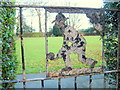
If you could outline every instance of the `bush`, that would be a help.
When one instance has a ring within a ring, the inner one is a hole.
[[[49,37],[53,36],[53,34],[50,30],[50,32],[47,32],[47,36]]]
[[[54,36],[62,36],[63,34],[63,30],[56,27],[58,26],[54,25],[53,28],[52,32]]]
[[[93,35],[91,36],[96,35],[100,35],[99,31],[95,30],[93,27],[89,27],[91,28],[81,30],[80,33],[81,33],[86,36],[90,36]]]
[[[43,37],[44,36],[42,32],[24,32],[23,35],[23,37]]]

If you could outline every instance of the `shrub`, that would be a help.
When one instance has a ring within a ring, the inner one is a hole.
[[[62,36],[63,34],[63,30],[56,27],[58,26],[54,25],[53,28],[52,32],[54,36]]]
[[[24,32],[23,35],[23,37],[43,37],[44,36],[42,32]]]
[[[91,28],[81,30],[80,33],[81,33],[86,36],[90,36],[93,35],[91,36],[95,35],[99,35],[100,34],[99,31],[95,30],[93,27],[89,27]]]

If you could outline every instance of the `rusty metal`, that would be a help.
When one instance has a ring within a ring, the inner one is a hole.
[[[21,49],[22,61],[22,68],[23,76],[23,80],[26,80],[26,75],[25,68],[25,64],[24,53],[24,49],[23,36],[22,38],[23,33],[22,20],[22,8],[20,8],[20,33],[21,45]],[[24,88],[26,88],[26,83],[24,81],[23,84]]]
[[[6,81],[4,81],[0,82],[1,83],[18,83],[23,82],[23,85],[25,89],[26,87],[26,82],[33,81],[41,81],[42,88],[44,88],[44,80],[50,80],[55,78],[44,78],[30,79],[26,79],[25,66],[24,51],[23,36],[22,38],[23,33],[22,26],[22,8],[44,8],[45,10],[45,39],[46,43],[45,41],[46,49],[46,56],[48,53],[48,44],[47,29],[47,12],[53,13],[60,12],[60,11],[64,13],[84,13],[84,10],[96,10],[111,11],[117,11],[119,12],[118,15],[119,19],[118,26],[118,43],[119,41],[118,46],[119,46],[118,51],[117,69],[118,70],[109,71],[105,71],[98,73],[91,72],[89,73],[84,73],[84,74],[82,73],[78,75],[74,76],[76,75],[71,76],[73,75],[69,76],[69,77],[75,77],[74,83],[76,89],[77,88],[77,84],[76,80],[77,76],[81,76],[90,75],[89,82],[90,80],[89,84],[90,86],[88,87],[92,88],[92,75],[99,74],[104,74],[104,88],[106,88],[106,74],[110,73],[114,73],[114,72],[118,74],[116,74],[117,80],[116,78],[117,83],[116,84],[116,88],[118,88],[119,83],[118,79],[120,74],[119,64],[120,62],[120,10],[116,9],[110,9],[94,8],[88,8],[74,7],[70,7],[56,6],[58,7],[54,6],[56,7],[52,6],[44,6],[28,5],[0,5],[0,7],[16,7],[20,8],[20,30],[21,46],[22,62],[23,78],[23,80]],[[64,76],[66,77],[62,77],[58,79],[58,86],[59,90],[61,89],[61,78],[67,78],[68,76]],[[48,73],[48,61],[46,58],[46,73]],[[104,56],[104,40],[102,41],[103,43],[103,49],[102,47],[103,51],[102,56]],[[102,65],[104,69],[104,61],[102,61],[103,65]],[[107,31],[102,31],[105,32]],[[103,58],[104,60],[104,57]]]
[[[65,7],[57,6],[59,7],[46,6],[48,7],[44,7],[48,12],[52,13],[56,13],[60,12],[65,13],[85,13],[86,10],[95,11],[93,10],[101,11],[99,10],[106,11],[120,11],[120,10],[116,9],[110,9],[96,8],[88,8],[74,7]]]
[[[58,90],[61,90],[61,79],[59,77],[58,82]]]
[[[104,52],[104,43],[105,45],[104,38],[105,34],[106,30],[105,31],[105,26],[103,26],[103,31],[101,32],[102,44],[102,63],[103,73],[105,68],[105,64],[104,57],[105,57]],[[102,17],[104,20],[105,20],[105,17],[106,16]],[[104,22],[103,20],[103,24],[105,24],[105,21]],[[104,15],[104,12],[103,13]]]
[[[77,77],[75,77],[74,80],[74,86],[75,90],[77,90]]]
[[[46,8],[51,9],[55,9],[55,7],[57,11],[55,12],[59,12],[59,10],[64,9],[62,10],[67,9],[75,9],[73,10],[77,9],[79,9],[83,10],[81,9],[86,10],[86,9],[89,10],[99,10],[112,11],[120,11],[119,9],[111,9],[97,8],[90,8],[76,7],[62,6],[48,6],[34,5],[0,5],[0,7],[17,7],[30,8],[44,8],[48,9]]]
[[[89,88],[92,88],[92,75],[90,75],[89,78]]]
[[[104,75],[104,88],[106,88],[106,72]]]
[[[120,68],[120,12],[117,12],[118,24],[118,49],[117,62],[117,69],[119,72]],[[119,75],[120,77],[120,73],[116,73],[116,89],[119,88],[120,88],[119,84],[120,82],[119,77],[120,79]]]
[[[92,78],[93,68],[91,68],[91,71],[89,77],[89,87],[91,90],[92,86]]]
[[[54,78],[54,77],[58,78],[62,76],[73,76],[82,74],[86,73],[90,74],[90,73],[95,72],[93,73],[99,73],[103,71],[102,67],[94,67],[92,70],[92,72],[91,71],[91,69],[89,68],[73,68],[72,70],[68,71],[60,71],[62,70],[55,71],[51,71],[47,74],[47,78]]]
[[[0,81],[0,83],[17,83],[26,82],[35,81],[48,80],[52,80],[57,78],[35,78],[33,79],[20,80],[6,81]],[[92,75],[103,74],[116,73],[120,73],[120,71],[114,70],[112,71],[106,71],[102,73],[92,73],[90,74],[86,73],[85,75],[85,73],[80,75],[72,76],[69,77],[74,77],[83,76]],[[66,78],[70,78],[68,77],[64,77],[66,76],[60,78],[58,79]]]
[[[102,37],[102,66],[104,72],[105,63],[104,65],[104,32],[101,34],[103,34]]]
[[[115,73],[120,73],[120,71],[116,70],[111,70],[113,71],[105,71],[104,74]]]
[[[18,83],[25,82],[38,81],[47,80],[51,80],[47,78],[35,78],[33,79],[29,79],[23,80],[19,80],[7,81],[0,81],[0,83]]]
[[[41,82],[42,90],[44,89],[44,80],[41,80]]]
[[[46,55],[48,54],[48,37],[47,37],[47,11],[45,10],[45,50],[46,50]],[[48,74],[48,59],[46,58],[46,73]],[[48,57],[46,56],[46,57]]]

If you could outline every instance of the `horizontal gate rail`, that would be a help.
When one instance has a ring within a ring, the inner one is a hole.
[[[55,78],[36,78],[32,79],[20,80],[6,81],[0,81],[0,83],[18,83],[25,82],[38,81],[50,80],[57,79]],[[105,74],[105,75],[109,73],[120,73],[120,71],[114,70],[112,71],[107,71],[99,73],[89,73],[91,74],[85,73],[87,74],[82,74],[74,76],[68,76],[70,77],[67,76],[61,77],[61,79],[63,78],[76,77],[82,76],[91,75],[101,74]],[[60,79],[60,78],[59,78],[59,79]]]
[[[49,80],[51,79],[45,78],[35,78],[33,79],[29,79],[23,80],[19,80],[7,81],[1,81],[0,83],[18,83],[25,82],[38,81]]]
[[[87,8],[77,7],[73,7],[63,6],[65,7],[61,6],[48,6],[34,5],[0,5],[0,7],[16,7],[20,8],[18,7],[27,8],[53,8],[66,9],[81,9],[94,10],[99,10],[112,11],[120,11],[119,9],[111,9],[97,8]]]

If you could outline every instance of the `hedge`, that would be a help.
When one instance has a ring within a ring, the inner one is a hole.
[[[17,61],[16,54],[15,49],[16,51],[15,47],[14,32],[15,18],[16,20],[15,16],[16,10],[15,8],[2,7],[1,9],[0,7],[0,21],[1,21],[0,25],[0,29],[2,32],[2,81],[7,81],[14,80],[16,79],[16,75]],[[5,83],[7,84],[2,84],[2,87],[7,89],[10,88],[14,88],[14,84],[12,83]],[[0,2],[0,4],[5,5],[12,5],[15,3],[9,2]]]
[[[41,32],[24,32],[23,35],[23,37],[43,37],[45,35]]]

